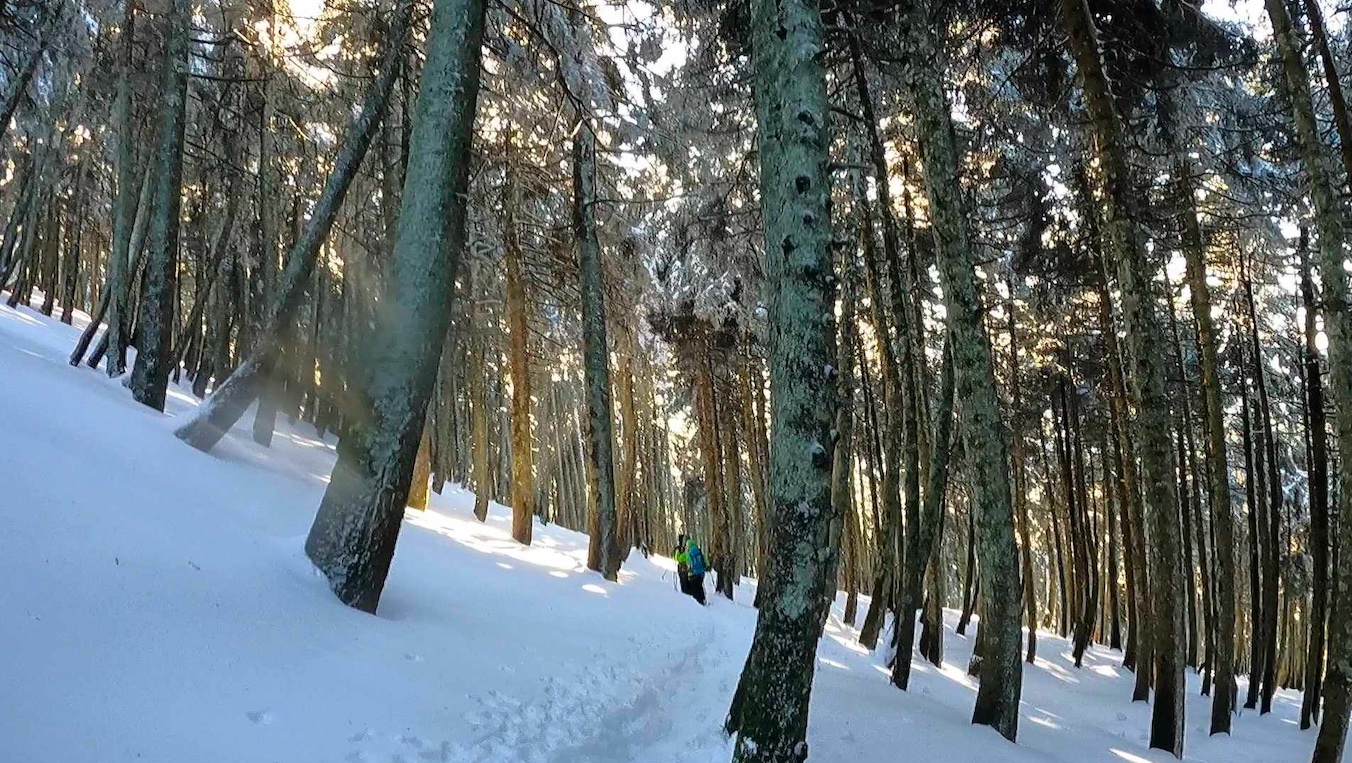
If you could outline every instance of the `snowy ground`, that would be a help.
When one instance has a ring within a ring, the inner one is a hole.
[[[585,537],[558,528],[536,526],[534,546],[522,549],[507,535],[507,512],[494,504],[488,524],[474,522],[469,493],[448,489],[427,512],[409,512],[378,618],[342,607],[303,557],[302,544],[334,457],[331,442],[316,441],[308,427],[283,428],[270,451],[233,434],[207,456],[172,438],[173,419],[194,408],[192,396],[172,391],[167,417],[142,408],[101,373],[66,365],[76,331],[32,312],[0,310],[0,690],[0,763],[418,763],[422,761],[529,763],[722,763],[730,748],[718,732],[755,625],[753,609],[717,599],[705,610],[675,592],[670,561],[632,556],[616,585],[584,570]],[[1129,702],[1131,682],[1116,653],[1094,648],[1077,671],[1065,641],[1043,634],[1038,665],[1025,673],[1019,745],[968,723],[976,686],[964,673],[971,642],[948,632],[943,670],[918,662],[909,694],[892,689],[876,656],[861,651],[836,610],[820,649],[809,740],[813,762],[862,761],[1132,763],[1173,759],[1146,749],[1149,707]],[[1215,763],[1282,763],[1308,760],[1315,735],[1297,730],[1299,695],[1282,693],[1271,716],[1242,713],[1233,738],[1206,738],[1207,704],[1192,691],[1188,701],[1188,760]]]

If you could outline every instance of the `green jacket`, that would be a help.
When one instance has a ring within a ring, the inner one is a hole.
[[[678,552],[675,557],[678,565],[678,569],[684,569],[688,571],[690,562],[689,555],[691,548],[695,546],[694,541],[687,539],[685,547]]]

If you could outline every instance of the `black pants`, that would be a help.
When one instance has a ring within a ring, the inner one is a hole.
[[[704,585],[704,575],[680,574],[679,578],[680,582],[681,591],[693,598],[702,605],[706,604]]]

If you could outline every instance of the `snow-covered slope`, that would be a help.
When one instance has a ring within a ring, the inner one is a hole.
[[[729,747],[719,732],[754,626],[754,609],[717,599],[705,610],[676,592],[669,560],[632,556],[614,585],[584,570],[585,537],[554,527],[536,527],[534,545],[523,549],[508,537],[507,512],[495,504],[485,525],[472,519],[472,495],[448,488],[426,512],[409,512],[378,618],[341,607],[300,550],[333,460],[333,443],[316,440],[308,427],[283,428],[270,450],[256,446],[246,434],[230,436],[209,456],[172,438],[173,419],[196,405],[191,396],[171,391],[168,416],[146,410],[100,373],[66,365],[75,330],[25,310],[0,311],[0,736],[0,763],[388,763],[430,761],[526,763],[713,763],[727,760]],[[1065,641],[1043,634],[1037,666],[1026,670],[1019,745],[968,723],[976,684],[963,673],[971,642],[948,632],[943,670],[918,662],[910,694],[892,689],[877,658],[857,648],[854,631],[833,616],[820,650],[809,741],[812,761],[852,763],[875,760],[1124,762],[1173,760],[1145,747],[1149,708],[1129,701],[1131,682],[1116,653],[1094,648],[1081,671],[1072,667]],[[1188,761],[1279,763],[1307,760],[1315,737],[1296,728],[1299,696],[1283,692],[1271,716],[1241,715],[1234,738],[1206,738],[1207,704],[1193,693],[1188,702]]]

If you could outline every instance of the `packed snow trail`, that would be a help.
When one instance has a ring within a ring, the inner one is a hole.
[[[342,607],[303,556],[302,544],[334,459],[333,442],[283,423],[271,450],[255,445],[248,434],[250,416],[208,456],[173,438],[174,421],[198,405],[190,394],[171,388],[167,416],[139,406],[117,382],[65,360],[78,330],[32,312],[0,309],[0,632],[0,763],[420,763],[725,763],[731,749],[720,729],[755,626],[751,584],[738,589],[736,604],[714,596],[706,609],[674,590],[672,561],[632,554],[615,584],[585,570],[586,537],[554,526],[537,526],[529,549],[510,540],[508,511],[494,503],[485,525],[472,519],[472,494],[450,487],[424,512],[409,511],[378,617]],[[1067,641],[1042,633],[1037,666],[1025,670],[1019,745],[969,723],[976,682],[963,674],[972,642],[947,631],[942,670],[917,659],[910,693],[891,688],[879,656],[862,652],[836,606],[821,644],[809,736],[811,760],[820,763],[907,760],[945,762],[1165,763],[1173,758],[1146,749],[1149,706],[1129,702],[1131,681],[1115,652],[1093,647],[1082,670],[1073,669]],[[1242,710],[1233,737],[1205,737],[1208,705],[1189,676],[1187,760],[1211,763],[1299,763],[1309,758],[1315,734],[1297,730],[1299,695],[1282,691],[1269,717]]]

